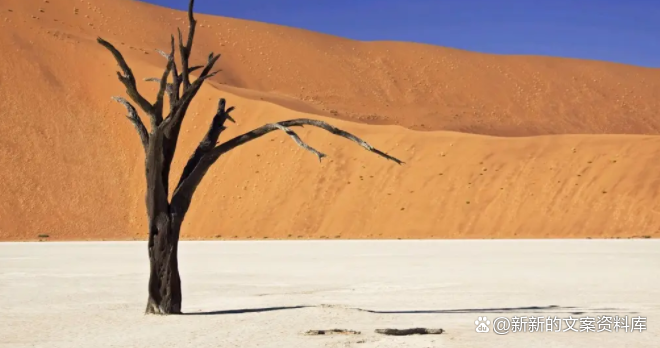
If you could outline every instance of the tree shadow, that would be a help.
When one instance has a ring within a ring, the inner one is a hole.
[[[588,312],[609,313],[622,313],[622,309],[612,308],[597,308],[593,309],[589,308],[580,308],[572,306],[567,306],[549,305],[547,306],[508,307],[498,308],[481,308],[459,309],[431,310],[388,311],[371,310],[356,308],[353,309],[365,312],[377,314],[466,314],[473,313],[477,314],[488,313],[510,313],[514,312],[537,313],[561,313],[577,315],[584,314]],[[628,312],[627,313],[635,314],[638,312]]]
[[[372,310],[352,307],[348,307],[328,305],[301,305],[297,306],[287,306],[256,308],[225,310],[182,313],[182,315],[220,315],[239,314],[269,312],[274,311],[308,308],[335,308],[358,311],[376,314],[468,314],[472,313],[476,314],[495,313],[546,313],[558,313],[577,315],[588,313],[620,313],[637,314],[637,312],[631,312],[618,308],[582,308],[571,306],[560,306],[556,305],[540,306],[513,307],[491,308],[446,309],[434,310],[403,310],[399,311],[379,310]]]
[[[275,311],[295,309],[305,308],[311,306],[282,306],[278,307],[270,307],[260,308],[240,309],[228,310],[208,311],[196,312],[182,313],[182,315],[221,315],[236,314],[255,313]]]

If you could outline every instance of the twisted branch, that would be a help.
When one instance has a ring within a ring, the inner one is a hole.
[[[167,83],[167,78],[174,64],[174,55],[175,49],[174,42],[174,38],[175,37],[171,36],[171,53],[166,56],[167,60],[167,64],[165,69],[159,82],[159,90],[157,94],[157,99],[153,106],[155,112],[155,116],[152,120],[152,130],[155,130],[160,125],[163,120],[163,102],[165,91],[166,93],[167,89],[171,98],[171,94],[172,86]]]
[[[166,133],[169,133],[180,126],[187,111],[188,107],[192,100],[196,95],[205,80],[216,75],[220,71],[209,72],[220,57],[220,54],[214,56],[212,52],[209,57],[206,65],[198,78],[192,83],[188,89],[184,89],[184,93],[174,107],[175,112],[168,117],[161,125]],[[175,90],[178,87],[174,86]]]
[[[350,140],[356,143],[365,149],[389,160],[393,161],[400,165],[404,163],[400,160],[385,153],[375,148],[363,140],[352,134],[335,127],[323,121],[308,119],[294,119],[265,125],[256,129],[234,138],[216,147],[211,154],[216,158],[227,152],[245,143],[260,137],[274,130],[281,129],[281,127],[289,127],[309,125],[323,129],[333,134]]]
[[[189,29],[187,40],[186,44],[184,45],[181,31],[178,28],[179,48],[181,56],[182,66],[182,80],[183,84],[184,92],[191,86],[189,74],[190,73],[189,66],[189,58],[193,42],[195,32],[196,24],[197,23],[193,16],[194,0],[190,0],[188,9]]]
[[[103,46],[111,52],[121,69],[123,73],[117,72],[118,79],[125,85],[127,94],[136,104],[152,118],[152,124],[156,124],[156,117],[153,106],[138,92],[135,78],[130,68],[121,53],[111,44],[98,36],[97,42]]]
[[[220,135],[226,128],[223,124],[228,120],[234,123],[236,121],[229,115],[234,109],[233,106],[226,109],[226,101],[223,97],[219,101],[217,111],[206,134],[188,161],[183,171],[178,184],[177,185],[177,189],[195,168],[201,159],[215,147]]]
[[[149,134],[146,128],[139,117],[135,108],[125,99],[115,95],[112,99],[124,105],[128,112],[127,117],[134,126],[140,137],[145,152],[146,154],[149,142]]]
[[[185,214],[190,204],[193,195],[197,187],[208,170],[222,155],[237,147],[271,132],[275,130],[283,130],[301,147],[315,154],[321,160],[325,155],[316,150],[302,141],[289,127],[302,126],[308,125],[323,129],[333,134],[355,142],[363,148],[384,158],[395,162],[400,165],[405,163],[404,162],[377,149],[358,137],[350,133],[335,127],[323,121],[308,119],[295,119],[265,125],[231,139],[217,146],[199,159],[197,164],[187,176],[181,180],[174,192],[172,199],[172,206],[176,206],[180,210],[179,214]]]
[[[294,131],[289,128],[278,123],[275,123],[271,125],[283,131],[288,135],[301,147],[306,150],[311,152],[317,156],[321,163],[322,158],[327,156],[305,143],[301,139]]]

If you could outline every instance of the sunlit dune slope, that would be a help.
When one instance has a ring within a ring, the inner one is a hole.
[[[210,171],[198,191],[182,232],[185,238],[511,238],[656,236],[660,235],[659,170],[660,146],[658,108],[660,81],[658,70],[606,63],[538,57],[495,56],[407,43],[363,43],[274,25],[201,15],[193,62],[203,63],[209,51],[222,51],[221,74],[201,90],[185,122],[172,179],[177,180],[183,164],[205,132],[220,96],[238,107],[233,116],[239,121],[223,134],[223,140],[267,122],[298,117],[321,118],[354,133],[407,163],[402,166],[383,160],[349,142],[316,129],[299,129],[300,136],[329,156],[321,163],[281,133],[273,133],[226,154]],[[28,240],[47,233],[51,239],[128,239],[145,237],[143,156],[138,139],[121,106],[110,100],[112,95],[124,95],[112,57],[93,40],[100,35],[121,48],[138,79],[161,75],[164,59],[152,49],[165,48],[176,25],[185,27],[183,13],[128,0],[64,1],[4,0],[0,6],[0,111],[0,240]],[[458,133],[454,131],[516,136],[563,133],[631,133],[627,135],[551,135],[510,138]],[[155,84],[139,81],[139,88],[151,99],[155,94]]]

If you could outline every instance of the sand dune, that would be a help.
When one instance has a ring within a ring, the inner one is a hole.
[[[378,147],[408,162],[402,167],[382,160],[345,141],[316,130],[303,130],[299,134],[330,157],[322,163],[296,147],[284,134],[274,133],[228,154],[210,171],[197,194],[183,230],[183,238],[506,238],[659,236],[660,232],[659,173],[660,137],[660,70],[601,62],[542,57],[488,55],[417,44],[390,42],[358,42],[302,30],[236,19],[198,15],[200,24],[192,61],[203,62],[210,50],[224,53],[218,65],[223,71],[204,87],[189,110],[176,159],[173,180],[207,128],[219,96],[236,105],[239,124],[228,129],[225,139],[267,122],[297,117],[318,117],[356,133]],[[153,49],[166,47],[176,25],[186,28],[184,13],[129,0],[69,1],[4,0],[0,8],[0,85],[2,118],[0,124],[0,240],[34,239],[39,234],[49,234],[51,239],[110,239],[145,238],[143,161],[137,136],[111,97],[125,93],[115,75],[116,63],[94,40],[99,35],[121,48],[139,79],[160,75],[164,61]],[[139,86],[150,98],[156,93],[153,83],[139,82]]]

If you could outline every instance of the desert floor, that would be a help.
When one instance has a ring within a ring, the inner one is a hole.
[[[660,279],[655,275],[660,264],[660,243],[656,240],[573,240],[407,241],[318,241],[182,242],[180,259],[184,290],[184,310],[188,315],[167,317],[143,316],[148,265],[145,242],[0,243],[0,347],[233,347],[627,347],[657,347],[660,337],[657,323],[660,318]],[[474,321],[480,316],[511,318],[515,315],[570,318],[624,315],[647,318],[647,330],[640,332],[580,332],[476,333]],[[376,328],[442,328],[447,331],[440,335],[393,337],[373,333]],[[336,328],[361,331],[360,335],[304,336],[306,330]]]

